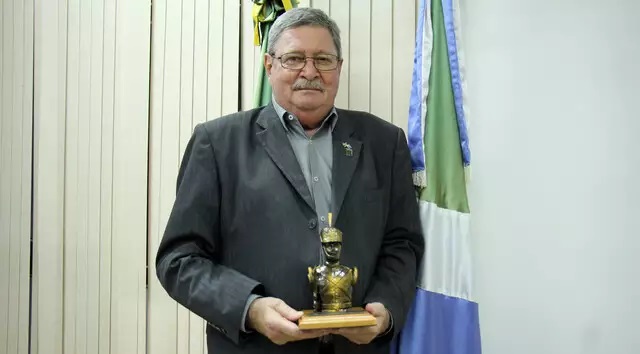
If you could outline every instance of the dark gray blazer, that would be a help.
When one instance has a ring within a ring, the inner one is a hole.
[[[318,339],[307,340],[276,346],[259,333],[243,333],[240,328],[247,298],[253,293],[280,298],[295,309],[312,309],[312,295],[307,278],[307,268],[320,262],[320,247],[314,203],[296,158],[273,107],[269,106],[229,115],[197,126],[186,149],[178,176],[177,196],[156,257],[157,277],[170,296],[184,306],[208,321],[207,340],[210,353],[317,353]],[[390,341],[402,327],[415,294],[416,276],[424,246],[419,220],[416,197],[412,184],[409,152],[403,131],[395,126],[367,113],[337,109],[339,118],[333,134],[333,185],[334,225],[344,232],[341,264],[359,268],[359,279],[353,294],[354,307],[380,301],[390,310],[394,321],[394,331],[366,346],[358,346],[339,336],[335,338],[335,353],[388,353]],[[350,144],[353,151],[352,157],[345,153],[343,142]]]

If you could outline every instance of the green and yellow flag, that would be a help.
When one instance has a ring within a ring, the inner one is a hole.
[[[254,45],[261,45],[261,59],[267,51],[268,43],[268,35],[274,21],[283,13],[297,6],[297,0],[253,0],[253,6],[252,15],[254,27]],[[254,97],[254,107],[259,107],[268,104],[271,99],[272,91],[263,65],[259,65],[258,81],[256,85]]]

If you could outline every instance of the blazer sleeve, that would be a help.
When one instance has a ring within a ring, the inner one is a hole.
[[[396,145],[393,156],[391,190],[389,200],[389,208],[384,238],[371,284],[365,296],[365,303],[379,302],[385,305],[390,313],[393,322],[393,328],[388,333],[377,339],[385,343],[399,333],[403,326],[407,315],[416,293],[416,282],[418,271],[424,251],[424,240],[420,223],[417,199],[412,179],[412,171],[408,146],[403,131],[398,129]]]
[[[263,290],[260,284],[235,270],[217,263],[216,256],[220,244],[219,219],[221,199],[219,179],[217,171],[214,149],[205,126],[201,124],[196,127],[185,151],[178,175],[176,198],[156,257],[156,270],[158,279],[170,296],[183,306],[205,319],[208,323],[236,343],[240,341],[244,312],[247,301],[252,294],[260,294]]]

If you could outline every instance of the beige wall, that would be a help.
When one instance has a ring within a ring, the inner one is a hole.
[[[33,1],[13,0],[0,1],[0,118],[0,197],[0,353],[27,353],[28,347],[29,294],[29,263],[31,223],[31,161],[33,64]]]
[[[194,126],[198,123],[238,110],[240,23],[240,14],[238,4],[227,0],[182,0],[156,0],[153,7],[151,84],[149,207],[149,307],[148,337],[149,352],[154,354],[175,353],[188,354],[205,352],[204,333],[204,321],[169,298],[155,276],[155,254],[174,200],[177,174],[181,158]]]
[[[34,353],[145,353],[146,311],[147,150],[148,132],[150,6],[142,2],[90,0],[36,0],[35,5],[34,164],[34,222],[33,337]]]
[[[2,5],[2,96],[0,207],[0,298],[9,300],[0,304],[0,353],[26,353],[28,342],[28,283],[31,183],[31,127],[33,123],[33,310],[32,343],[34,353],[205,353],[204,322],[171,300],[155,279],[154,257],[174,199],[177,172],[183,151],[195,124],[251,106],[257,67],[263,62],[252,42],[251,1],[212,0],[154,0],[152,8],[149,2],[102,0],[3,0]],[[368,111],[405,128],[411,76],[416,3],[387,0],[306,0],[301,5],[323,8],[335,18],[342,30],[345,61],[337,106]]]

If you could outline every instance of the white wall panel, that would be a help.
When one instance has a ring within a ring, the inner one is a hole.
[[[64,242],[65,131],[66,113],[67,7],[63,1],[36,0],[35,5],[34,70],[34,114],[33,118],[34,130],[34,192],[33,236],[34,240],[33,261],[33,300],[32,353],[39,353],[42,347],[42,353],[63,354],[64,282]]]
[[[325,13],[330,14],[331,12],[331,0],[311,0],[311,4],[310,2],[311,7],[323,10]]]
[[[312,0],[298,0],[298,6],[301,7],[308,7],[312,6],[310,4]]]
[[[221,49],[214,48],[223,52],[222,60],[223,75],[222,80],[223,84],[222,97],[222,114],[229,114],[239,111],[239,97],[238,93],[240,84],[239,80],[240,64],[240,34],[241,30],[240,23],[240,0],[234,1],[228,0],[224,2],[224,9],[223,14],[224,18],[223,37],[223,45]]]
[[[146,285],[147,201],[149,106],[150,28],[151,10],[150,4],[142,1],[118,1],[116,8],[116,30],[114,131],[113,161],[113,208],[112,259],[116,260],[112,265],[112,353],[146,353]]]
[[[151,83],[150,151],[149,202],[149,309],[148,334],[149,353],[158,354],[180,353],[191,354],[206,353],[204,320],[170,299],[157,280],[155,272],[155,260],[156,252],[175,198],[177,174],[180,162],[194,126],[198,123],[238,111],[240,100],[239,87],[241,11],[240,1],[207,0],[185,0],[177,1],[159,0],[154,2],[153,11]],[[252,93],[243,92],[251,97]]]
[[[340,77],[340,87],[336,99],[336,106],[340,108],[350,108],[350,100],[349,93],[351,92],[350,87],[350,69],[352,65],[350,51],[351,36],[349,31],[351,18],[350,14],[351,10],[351,6],[350,1],[335,0],[331,0],[330,7],[330,11],[329,15],[334,19],[341,31],[342,55],[344,60]]]
[[[31,214],[31,195],[32,109],[33,97],[32,93],[33,81],[33,1],[4,0],[0,2],[0,189],[0,300],[0,353],[12,353],[21,354],[28,353],[29,293]]]
[[[393,51],[392,66],[393,64],[391,86],[392,92],[391,96],[386,98],[391,102],[392,122],[406,131],[408,123],[408,111],[412,77],[414,48],[415,44],[416,14],[417,8],[415,7],[416,3],[408,1],[393,1],[393,11],[392,26],[391,30],[393,34],[392,45],[389,49]]]
[[[109,0],[36,1],[36,8],[34,138],[36,153],[34,163],[34,303],[32,343],[35,353],[146,353],[146,273],[148,116],[150,49],[150,3]]]
[[[372,89],[370,85],[370,74],[372,70],[371,63],[371,46],[373,39],[371,36],[371,9],[372,5],[370,0],[354,0],[347,2],[351,4],[348,12],[349,16],[349,27],[342,27],[344,32],[344,37],[349,37],[349,64],[347,72],[349,76],[348,85],[341,86],[341,91],[346,92],[349,98],[349,108],[357,110],[366,111],[370,111],[370,93]],[[384,118],[390,121],[390,116]]]
[[[371,65],[370,80],[369,84],[370,106],[369,111],[378,116],[391,121],[393,117],[392,112],[392,97],[394,66],[393,67],[394,53],[391,49],[393,44],[393,0],[377,0],[371,2],[371,51],[370,55]],[[411,90],[408,86],[404,91],[407,93]],[[410,70],[410,66],[403,70]],[[409,31],[409,26],[404,30]],[[404,130],[407,127],[401,125]],[[408,105],[406,112],[408,115]],[[403,35],[407,36],[408,32]],[[399,117],[395,120],[398,121]]]
[[[98,354],[105,354],[112,353],[112,327],[111,323],[113,302],[112,293],[112,287],[113,264],[118,261],[113,257],[116,252],[112,250],[114,245],[112,238],[114,228],[113,221],[113,203],[114,149],[115,142],[114,127],[115,103],[116,34],[116,2],[107,0],[104,4],[103,25],[103,60],[101,118],[101,154],[100,169],[101,173],[100,190],[100,222],[99,293],[98,334]]]
[[[260,46],[254,46],[254,30],[252,16],[252,5],[251,1],[243,0],[241,8],[241,35],[240,39],[241,43],[241,69],[240,73],[241,77],[241,108],[245,110],[253,108],[255,92],[255,86],[257,82],[259,71],[259,67],[262,66],[263,60],[261,53]]]

